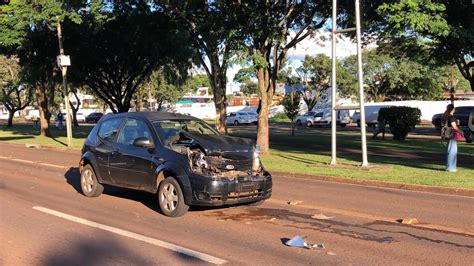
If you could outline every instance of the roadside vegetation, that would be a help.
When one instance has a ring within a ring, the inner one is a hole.
[[[293,173],[320,176],[330,176],[361,180],[374,180],[391,182],[403,184],[413,184],[450,187],[474,189],[474,156],[472,144],[459,143],[458,164],[458,173],[448,173],[444,172],[445,152],[445,147],[440,141],[436,141],[431,137],[409,134],[406,141],[395,141],[391,139],[391,135],[387,134],[386,140],[379,140],[368,139],[368,154],[371,168],[362,170],[359,166],[361,158],[360,151],[360,136],[357,131],[342,131],[338,133],[338,166],[332,168],[329,164],[331,156],[330,151],[330,128],[298,128],[296,136],[291,136],[291,127],[286,123],[271,126],[270,136],[271,152],[261,157],[266,168],[271,172]],[[52,138],[40,136],[38,129],[34,129],[29,123],[17,123],[11,128],[7,127],[4,121],[0,127],[0,141],[5,141],[23,144],[38,144],[45,146],[65,149],[67,141],[65,130],[51,129]],[[93,125],[83,124],[74,129],[73,148],[79,150]],[[229,127],[229,135],[255,139],[257,129],[253,126]]]

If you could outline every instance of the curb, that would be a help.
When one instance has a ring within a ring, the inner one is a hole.
[[[474,197],[474,189],[453,188],[447,187],[429,186],[425,185],[405,184],[395,183],[383,181],[369,180],[361,180],[330,176],[319,176],[303,174],[295,173],[288,173],[284,172],[272,171],[272,176],[281,176],[295,178],[316,180],[321,181],[341,183],[348,184],[364,186],[369,186],[381,188],[386,188],[404,190],[408,191],[423,192],[452,195],[459,196]]]

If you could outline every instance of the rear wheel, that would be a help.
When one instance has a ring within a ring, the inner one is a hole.
[[[163,214],[170,217],[176,217],[184,215],[188,210],[189,206],[185,204],[184,199],[183,193],[179,184],[173,177],[168,177],[160,183],[160,186],[158,192],[158,199],[160,208]]]
[[[96,197],[102,194],[104,187],[99,183],[97,179],[94,171],[91,165],[85,165],[81,173],[81,188],[84,195],[88,197]]]
[[[307,127],[310,127],[314,124],[310,121],[307,121],[306,124]]]

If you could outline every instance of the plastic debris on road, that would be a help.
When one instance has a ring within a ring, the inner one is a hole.
[[[298,200],[291,200],[293,201],[288,201],[288,204],[291,205],[297,205],[302,203],[302,201]]]
[[[413,224],[417,224],[418,222],[419,221],[415,218],[407,218],[403,219],[398,219],[397,222],[404,224],[410,225]]]
[[[323,214],[316,214],[312,216],[311,217],[311,218],[321,220],[329,220],[334,218],[335,217],[330,217]]]
[[[311,244],[306,242],[305,239],[307,237],[301,237],[300,235],[296,235],[296,236],[289,240],[284,243],[288,246],[293,247],[302,247],[308,249],[322,248],[323,249],[325,248],[324,244],[319,244],[321,243],[315,244]]]

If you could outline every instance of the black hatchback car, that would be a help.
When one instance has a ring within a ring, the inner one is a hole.
[[[159,206],[164,215],[176,217],[186,213],[190,205],[215,206],[260,202],[270,197],[272,192],[272,177],[263,167],[259,159],[259,148],[252,140],[222,135],[203,121],[191,116],[162,112],[110,114],[103,117],[90,133],[84,144],[80,163],[81,187],[84,194],[89,197],[99,196],[103,191],[103,184],[111,185],[157,193]]]
[[[90,114],[85,118],[85,122],[88,123],[97,123],[102,117],[103,115],[104,114],[99,112],[95,112]]]

